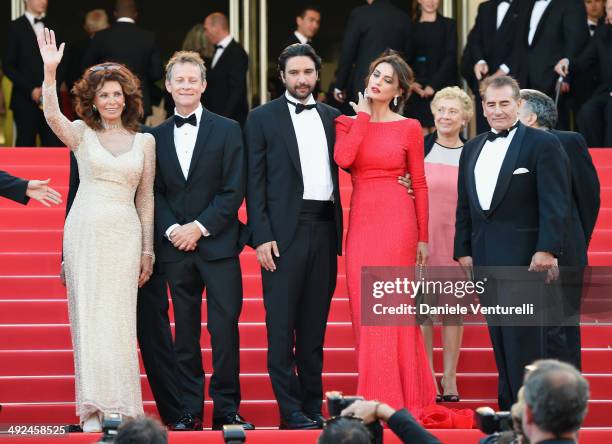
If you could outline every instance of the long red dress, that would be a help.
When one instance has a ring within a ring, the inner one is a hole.
[[[336,141],[334,158],[340,167],[350,169],[353,184],[346,249],[347,278],[353,326],[358,354],[358,395],[385,402],[395,408],[407,407],[417,418],[423,408],[435,402],[435,390],[420,330],[417,326],[361,326],[361,266],[415,266],[417,241],[428,241],[428,194],[424,171],[422,130],[418,121],[410,119],[388,122],[371,122],[368,113],[359,113],[355,119],[343,115],[336,119]],[[404,187],[396,179],[409,171],[415,198],[411,198]]]

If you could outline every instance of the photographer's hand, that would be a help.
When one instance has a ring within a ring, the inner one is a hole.
[[[363,419],[364,423],[367,424],[371,423],[379,419],[387,422],[391,416],[395,413],[395,410],[386,404],[375,401],[358,400],[342,411],[340,416],[355,416]]]

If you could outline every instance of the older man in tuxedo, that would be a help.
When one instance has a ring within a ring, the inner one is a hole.
[[[531,90],[521,90],[521,105],[519,116],[522,123],[527,126],[548,131],[557,137],[570,161],[571,179],[571,210],[569,225],[562,255],[558,261],[562,268],[560,276],[564,291],[562,326],[550,326],[547,331],[548,347],[548,357],[556,358],[570,363],[580,370],[581,366],[581,343],[579,321],[582,291],[583,271],[588,262],[587,251],[600,208],[600,183],[584,137],[578,133],[554,130],[557,118],[557,110],[552,99],[539,91]]]
[[[474,267],[516,267],[533,272],[553,270],[556,265],[556,258],[562,254],[570,205],[569,200],[570,193],[568,160],[556,137],[546,132],[526,127],[519,122],[520,89],[516,81],[507,76],[484,79],[481,90],[484,111],[492,129],[466,143],[460,159],[454,255],[464,269],[470,270]],[[487,317],[499,376],[498,399],[500,408],[507,411],[517,399],[517,391],[522,386],[524,366],[547,355],[545,328],[537,317],[530,326],[515,326],[506,319]],[[491,278],[487,284],[487,293],[480,298],[484,305],[512,303],[517,291],[516,283]],[[531,280],[531,273],[526,272],[517,277],[523,282]]]
[[[55,29],[57,27],[49,25],[46,15],[48,0],[25,0],[25,14],[10,23],[7,35],[8,36],[3,59],[3,71],[13,84],[10,106],[14,114],[14,121],[17,129],[16,146],[35,146],[37,134],[43,146],[59,146],[63,145],[46,123],[41,107],[42,93],[43,65],[39,54],[37,35],[43,32],[45,26]],[[62,83],[66,67],[66,61],[59,64],[57,84],[59,88]]]

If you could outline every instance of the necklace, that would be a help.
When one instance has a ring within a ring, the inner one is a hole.
[[[102,125],[105,130],[123,129],[121,128],[123,128],[122,124],[109,124],[103,120],[101,121]]]

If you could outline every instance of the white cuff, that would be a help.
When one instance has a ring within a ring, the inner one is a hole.
[[[173,230],[180,226],[180,224],[174,224],[168,228],[165,233],[166,238],[171,241],[170,236]]]
[[[476,61],[476,65],[481,64],[487,64],[487,62],[483,59],[479,60],[477,63]]]
[[[203,236],[206,237],[210,236],[210,232],[199,222],[196,220],[195,219],[194,223],[198,226],[201,231]]]
[[[505,64],[503,64],[499,66],[499,70],[500,68],[506,75],[510,72],[510,68]]]

